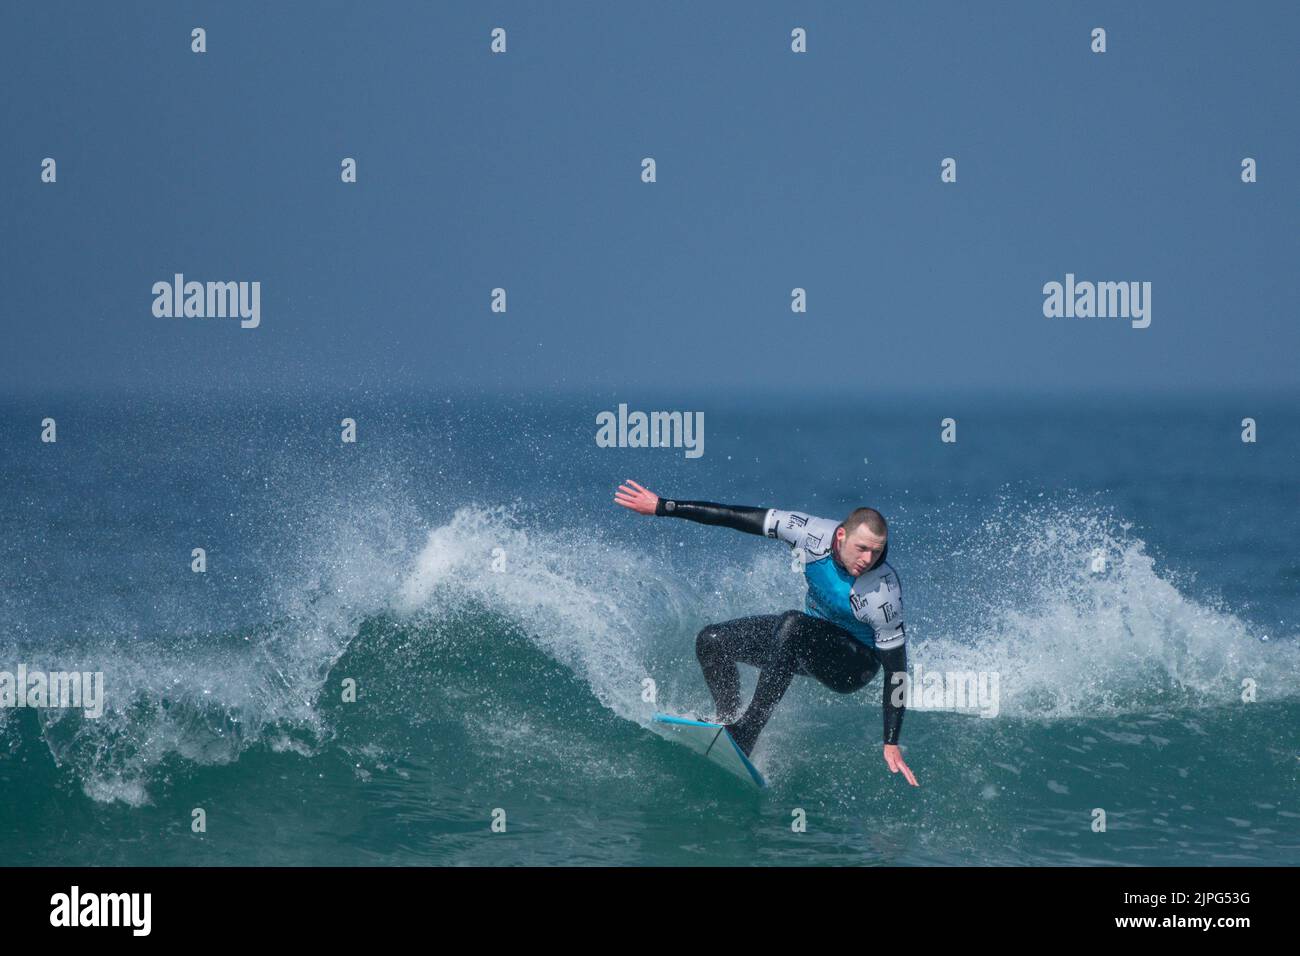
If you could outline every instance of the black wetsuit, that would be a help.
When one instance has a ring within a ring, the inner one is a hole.
[[[797,512],[660,498],[655,513],[781,539],[801,553],[808,590],[804,611],[746,617],[704,627],[696,638],[697,655],[719,715],[745,753],[751,752],[758,736],[796,674],[815,677],[823,685],[841,694],[860,690],[884,667],[883,738],[886,744],[897,744],[904,711],[897,689],[907,667],[901,595],[897,573],[886,562],[887,544],[873,565],[855,579],[834,556],[833,541],[838,522]],[[755,666],[760,672],[754,696],[741,718],[734,719],[740,708],[738,662]]]

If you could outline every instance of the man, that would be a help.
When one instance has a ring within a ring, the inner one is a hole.
[[[695,501],[664,500],[630,479],[620,486],[614,502],[640,514],[683,518],[709,525],[719,525],[784,541],[800,556],[808,588],[803,612],[751,616],[707,626],[697,635],[697,656],[717,709],[717,721],[726,725],[735,742],[747,755],[796,674],[815,677],[825,686],[842,694],[860,690],[883,667],[884,758],[892,773],[901,772],[911,785],[918,786],[897,745],[903,714],[900,689],[907,665],[900,585],[897,574],[886,561],[888,529],[884,518],[872,508],[857,508],[841,523],[796,512]],[[758,684],[749,706],[737,720],[740,707],[738,662],[759,668]]]

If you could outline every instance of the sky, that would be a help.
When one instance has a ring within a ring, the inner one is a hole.
[[[1213,5],[1112,2],[686,2],[50,3],[0,4],[0,280],[0,388],[23,393],[79,388],[384,387],[572,390],[591,386],[668,389],[1064,390],[1282,388],[1297,384],[1297,90],[1300,6],[1280,2]],[[155,316],[153,286],[179,272],[188,280],[261,282],[260,323]],[[1151,283],[1151,321],[1044,317],[1043,285],[1075,280]],[[1241,182],[1242,158],[1256,159],[1258,182]],[[341,182],[343,158],[357,160],[358,182]],[[791,52],[793,29],[806,29],[808,53]],[[807,312],[791,312],[792,289],[806,289]],[[941,161],[956,159],[957,182],[941,182]],[[193,28],[206,29],[207,52],[191,52]],[[57,182],[41,182],[44,158],[56,159]],[[506,30],[506,53],[490,51],[493,29]],[[1091,51],[1095,27],[1106,29],[1106,53]],[[490,310],[496,287],[506,289],[507,312]],[[643,158],[654,158],[657,182],[642,182]]]

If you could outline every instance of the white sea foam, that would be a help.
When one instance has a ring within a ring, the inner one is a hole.
[[[394,607],[402,613],[448,614],[470,600],[518,624],[538,646],[585,681],[600,703],[626,718],[644,720],[646,708],[640,701],[641,680],[648,675],[637,648],[648,638],[639,600],[625,599],[655,574],[650,560],[631,549],[611,545],[583,530],[529,531],[502,509],[463,508],[446,524],[432,530],[399,589]]]

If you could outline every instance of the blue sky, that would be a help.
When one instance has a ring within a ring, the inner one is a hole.
[[[457,387],[570,390],[588,385],[652,388],[1067,389],[1281,387],[1297,382],[1297,57],[1300,11],[1292,2],[1189,6],[1172,3],[377,3],[6,3],[0,11],[0,162],[3,174],[3,386],[20,391],[95,386]],[[189,279],[261,281],[262,326],[153,317],[151,285],[179,271]],[[1082,280],[1152,282],[1152,322],[1044,318],[1042,285],[1070,273]],[[507,288],[509,313],[489,312],[490,289]],[[506,28],[510,52],[490,55],[489,32]],[[359,183],[340,183],[341,158],[358,159]],[[809,54],[790,53],[792,28],[808,29]],[[808,314],[789,311],[792,288],[808,289]],[[192,27],[207,28],[208,53],[190,53]],[[942,158],[958,160],[958,183],[939,182]],[[41,160],[58,160],[58,184],[40,183]],[[1258,160],[1259,183],[1240,182],[1240,161]],[[1108,52],[1090,52],[1090,30],[1106,28]],[[639,181],[645,156],[656,158],[658,183]]]

